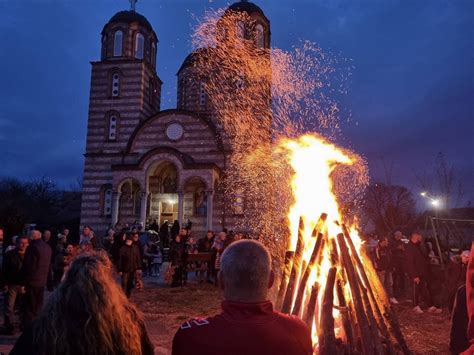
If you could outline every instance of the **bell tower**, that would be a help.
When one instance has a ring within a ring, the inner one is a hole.
[[[86,154],[99,152],[116,153],[124,149],[133,131],[140,122],[158,112],[160,108],[161,81],[156,72],[156,63],[158,38],[152,27],[146,18],[135,11],[135,0],[131,0],[131,9],[127,11],[121,11],[114,15],[103,28],[101,41],[102,45],[100,61],[92,62],[92,69],[87,137]]]
[[[141,122],[160,111],[161,81],[156,72],[156,66],[158,38],[151,25],[145,17],[135,11],[136,0],[130,0],[131,5],[130,10],[117,12],[105,25],[102,31],[100,60],[91,62],[92,67],[86,145],[81,213],[81,224],[87,224],[105,230],[111,224],[112,201],[118,193],[112,188],[112,165],[123,164],[127,144],[132,134]]]

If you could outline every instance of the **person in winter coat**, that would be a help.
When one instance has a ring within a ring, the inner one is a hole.
[[[177,235],[170,248],[170,256],[171,266],[175,268],[173,276],[173,280],[171,286],[173,287],[182,286],[184,279],[184,275],[186,263],[186,243],[182,240],[180,235]]]
[[[140,252],[138,246],[133,243],[133,237],[130,235],[128,235],[124,245],[120,248],[120,254],[118,266],[118,272],[122,279],[122,288],[127,296],[127,297],[131,297],[131,292],[134,287],[135,283],[135,275],[137,272],[141,272],[142,265]]]
[[[73,259],[74,247],[72,244],[68,244],[64,251],[58,254],[57,255],[53,266],[54,286],[57,287],[60,283],[62,279],[67,267],[69,266]]]
[[[209,230],[206,235],[206,236],[198,240],[198,252],[203,253],[208,253],[212,252],[212,247],[214,243],[214,239],[215,239],[213,231]],[[216,254],[213,254],[211,260],[207,262],[206,281],[206,282],[211,283],[213,282],[212,279],[214,272],[215,258]]]
[[[37,317],[43,306],[44,292],[50,270],[51,255],[52,253],[50,246],[41,239],[41,232],[37,230],[33,230],[31,233],[31,239],[30,244],[26,251],[22,268],[22,272],[24,280],[25,289],[26,287],[24,314],[25,326],[27,325]]]
[[[466,285],[464,284],[458,288],[455,297],[451,319],[451,326],[449,348],[452,355],[457,355],[469,348],[469,342],[467,338],[468,316],[467,304],[466,299]]]
[[[271,258],[270,254],[263,245],[255,241],[246,240],[233,243],[224,252],[222,256],[222,268],[219,277],[219,285],[223,295],[222,310],[220,314],[211,317],[191,319],[183,323],[174,336],[172,348],[172,355],[242,354],[251,355],[274,354],[309,355],[313,353],[310,331],[304,322],[297,318],[274,311],[273,305],[268,296],[269,290],[273,285],[274,277],[271,267]]]
[[[119,264],[120,258],[120,252],[121,248],[125,243],[126,237],[127,239],[127,234],[124,232],[118,232],[114,237],[114,243],[113,243],[109,252],[111,260],[113,264],[117,269]]]
[[[428,312],[433,313],[441,313],[441,309],[434,306],[429,292],[427,283],[428,281],[430,269],[429,259],[422,250],[421,245],[422,237],[420,233],[414,232],[411,236],[408,244],[405,249],[406,271],[412,283],[413,293],[413,302],[414,306],[413,311],[419,314],[424,313],[420,306],[423,297],[428,305]]]
[[[213,244],[214,242],[214,236],[213,231],[209,230],[206,235],[206,236],[198,240],[198,251],[201,252],[210,252]]]
[[[78,256],[73,262],[67,272],[64,280],[49,298],[41,314],[23,333],[17,341],[10,354],[15,355],[71,354],[80,355],[131,354],[154,355],[154,347],[148,336],[144,322],[143,316],[135,306],[122,293],[113,276],[111,263],[105,252],[94,252],[90,254]]]
[[[227,233],[223,231],[218,234],[218,235],[214,240],[213,246],[212,246],[211,250],[214,254],[215,256],[214,260],[215,260],[213,272],[214,282],[217,286],[217,276],[218,272],[220,269],[220,259],[223,252],[227,245],[228,245],[227,240]]]
[[[387,293],[391,303],[398,304],[398,301],[394,298],[393,293],[393,279],[392,275],[393,269],[393,264],[391,250],[388,244],[388,237],[381,237],[376,248],[375,247],[374,257],[375,267],[378,275]]]
[[[467,265],[469,260],[470,254],[470,250],[465,250],[460,255],[456,255],[452,257],[447,263],[445,272],[446,276],[446,280],[444,290],[444,295],[445,303],[451,311],[452,310],[455,298],[458,288],[466,283]]]
[[[159,234],[163,249],[164,248],[168,248],[170,243],[170,237],[169,226],[168,221],[165,221],[161,226],[159,232]]]
[[[171,228],[171,240],[174,241],[176,236],[177,235],[179,234],[181,229],[178,220],[175,220]]]
[[[25,254],[28,244],[28,238],[25,236],[21,236],[16,238],[16,248],[5,253],[2,267],[5,286],[4,289],[5,292],[4,297],[4,321],[5,333],[10,335],[14,334],[14,329],[13,322],[15,303],[24,293],[24,288],[22,285],[22,276],[21,272]]]
[[[115,238],[114,239],[115,233],[115,232],[113,228],[109,228],[105,237],[104,236],[103,244],[104,250],[105,250],[110,253],[110,251],[114,242]]]
[[[396,231],[391,241],[390,245],[392,256],[393,268],[394,266],[393,275],[393,293],[395,298],[402,297],[405,293],[405,272],[404,268],[405,260],[405,244],[402,240],[403,235],[400,231]]]
[[[91,243],[94,250],[98,248],[98,242],[97,238],[94,234],[93,229],[89,226],[87,225],[83,227],[83,232],[81,236],[80,237],[80,243],[79,243],[81,247],[85,244],[89,242]]]

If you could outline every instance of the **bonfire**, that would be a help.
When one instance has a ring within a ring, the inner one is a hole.
[[[376,354],[394,354],[398,352],[410,353],[401,333],[396,319],[391,309],[385,292],[370,261],[364,253],[356,225],[348,226],[344,224],[333,188],[332,173],[337,166],[343,164],[353,165],[359,159],[356,155],[338,148],[316,135],[307,134],[297,139],[286,139],[279,145],[288,151],[287,157],[293,170],[292,187],[294,202],[288,214],[290,234],[290,240],[288,250],[285,255],[285,265],[278,294],[277,306],[282,312],[296,316],[304,320],[312,332],[315,351],[321,354],[353,353]]]
[[[241,196],[245,190],[246,207],[242,218],[243,226],[262,233],[262,241],[271,251],[277,267],[283,244],[288,243],[277,302],[277,306],[282,312],[300,317],[312,331],[314,350],[320,354],[355,353],[373,354],[409,352],[383,289],[369,259],[364,255],[356,224],[342,214],[338,201],[347,206],[368,183],[367,165],[361,157],[347,150],[340,149],[316,133],[306,134],[302,132],[315,131],[334,137],[339,129],[337,104],[331,95],[346,92],[345,80],[334,81],[346,61],[323,52],[317,45],[306,41],[291,51],[272,48],[256,48],[253,32],[257,22],[245,12],[209,11],[197,25],[192,39],[195,48],[193,69],[195,77],[206,78],[205,90],[222,135],[229,148],[226,164],[227,168],[220,187],[229,196]],[[285,224],[275,223],[285,219],[285,213],[288,220],[289,238],[285,238]],[[342,182],[346,182],[343,189],[334,188]]]

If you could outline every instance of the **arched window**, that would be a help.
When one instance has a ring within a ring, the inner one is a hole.
[[[154,41],[152,39],[151,42],[151,48],[150,61],[153,67],[157,66],[156,65],[156,46]]]
[[[114,56],[122,56],[123,37],[123,32],[120,30],[119,30],[115,32],[114,37]]]
[[[133,194],[133,214],[137,216],[140,215],[141,201],[141,192],[138,188]]]
[[[256,34],[255,32],[256,40],[256,47],[259,48],[264,48],[264,30],[262,25],[261,24],[257,24],[255,28]]]
[[[245,37],[245,26],[243,22],[239,21],[237,23],[237,34],[236,32],[237,38],[244,39]]]
[[[141,33],[137,33],[135,37],[135,58],[139,59],[143,59],[144,57],[144,37]]]
[[[102,60],[106,58],[107,56],[107,37],[108,36],[104,35],[102,37],[102,45],[101,58]]]
[[[111,95],[113,97],[118,97],[120,93],[120,77],[119,73],[115,72],[112,75]]]
[[[107,187],[103,192],[103,215],[106,216],[111,216],[112,210],[112,198],[113,194],[112,189],[111,187]]]
[[[112,114],[109,118],[108,135],[108,140],[110,141],[114,141],[117,139],[118,123],[118,118],[116,114]]]
[[[181,81],[181,96],[180,100],[181,106],[182,109],[186,109],[186,81],[187,80],[183,79]]]
[[[157,92],[157,87],[155,82],[151,77],[149,80],[149,101],[151,105],[153,105],[154,99]]]
[[[199,95],[200,101],[200,105],[201,109],[205,109],[206,107],[207,102],[207,98],[206,87],[204,82],[201,82],[200,85],[200,91]]]

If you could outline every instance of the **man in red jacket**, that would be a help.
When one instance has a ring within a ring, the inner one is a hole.
[[[274,311],[272,303],[267,298],[268,289],[272,287],[274,280],[274,276],[271,270],[271,258],[265,247],[256,241],[244,240],[231,244],[222,255],[221,262],[221,268],[218,278],[220,287],[223,292],[222,312],[216,316],[204,319],[192,319],[184,323],[174,337],[172,355],[191,354],[195,355],[204,354],[208,355],[217,354],[244,354],[248,355],[277,354],[297,355],[302,354],[312,354],[312,347],[310,331],[302,321],[296,318],[290,317]]]

